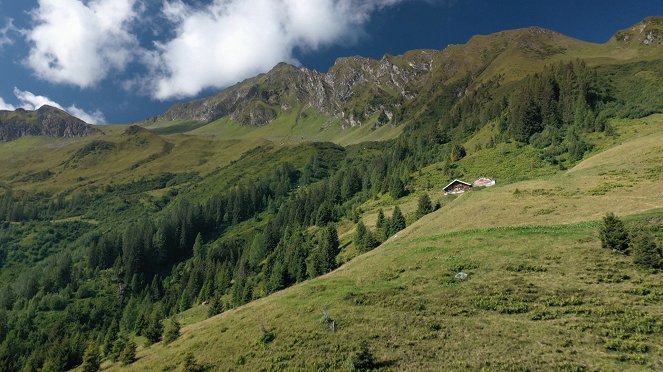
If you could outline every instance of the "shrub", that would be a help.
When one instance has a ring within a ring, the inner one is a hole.
[[[192,353],[187,353],[182,363],[181,367],[181,371],[184,372],[201,372],[205,370],[205,368],[197,363]]]
[[[374,369],[378,367],[378,363],[376,362],[375,358],[370,350],[366,341],[362,341],[359,346],[358,350],[352,355],[351,360],[351,365],[354,370],[364,371]]]
[[[631,239],[631,251],[633,255],[634,263],[640,266],[648,268],[659,268],[663,267],[663,253],[660,246],[659,248],[651,234],[643,229],[638,229],[633,235]]]
[[[603,248],[611,249],[626,254],[628,253],[629,245],[629,239],[628,232],[624,223],[616,216],[612,213],[608,213],[603,219],[603,224],[600,229],[600,239]]]

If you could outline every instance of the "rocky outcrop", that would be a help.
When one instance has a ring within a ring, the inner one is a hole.
[[[358,125],[366,118],[378,113],[391,118],[393,109],[416,95],[421,78],[430,71],[432,61],[435,51],[415,51],[399,57],[386,56],[379,61],[360,57],[342,58],[326,73],[281,63],[269,72],[243,82],[227,89],[212,97],[195,101],[177,104],[156,120],[195,120],[203,122],[210,122],[226,116],[243,125],[263,126],[270,123],[280,114],[299,106],[314,108],[327,115],[342,118],[345,125]]]
[[[240,124],[250,126],[265,126],[283,114],[299,108],[313,108],[330,117],[339,118],[343,126],[359,126],[371,118],[377,118],[377,126],[392,123],[392,118],[409,105],[426,105],[428,96],[435,96],[439,90],[452,83],[467,81],[467,85],[457,93],[461,95],[476,82],[487,81],[498,76],[504,81],[517,80],[542,68],[553,57],[564,54],[571,50],[582,50],[589,44],[537,26],[472,37],[465,45],[449,45],[445,50],[415,50],[400,56],[386,56],[379,60],[360,57],[341,58],[325,73],[281,63],[267,73],[247,80],[208,98],[175,105],[164,114],[152,120],[194,120],[205,123],[227,117]],[[619,41],[632,48],[636,45],[650,46],[663,44],[663,17],[649,17],[639,24],[617,34],[611,42]],[[416,112],[416,108],[408,111]]]
[[[99,130],[79,119],[57,108],[45,105],[35,111],[28,111],[21,109],[14,111],[0,111],[0,141],[8,141],[27,136],[40,136],[63,137],[67,138],[76,137],[80,137],[98,133]]]
[[[663,45],[663,16],[646,17],[643,21],[627,29],[617,32],[613,38],[613,40],[621,44],[634,45],[638,45],[648,47],[659,46]]]

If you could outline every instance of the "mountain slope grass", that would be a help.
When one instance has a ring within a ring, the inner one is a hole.
[[[373,251],[357,257],[330,274],[303,283],[209,319],[183,326],[181,338],[169,345],[159,343],[140,350],[131,370],[170,370],[178,367],[190,351],[198,362],[214,370],[311,369],[350,369],[350,361],[364,341],[377,361],[374,366],[400,370],[436,370],[444,364],[445,368],[466,369],[660,370],[663,366],[663,274],[638,269],[629,258],[600,248],[597,220],[608,211],[627,216],[628,223],[645,222],[659,227],[659,240],[663,231],[663,173],[660,169],[663,139],[663,118],[659,115],[642,120],[618,123],[621,144],[599,143],[597,147],[606,148],[569,170],[465,194],[447,203],[441,210],[426,216]],[[199,320],[203,305],[187,313],[183,319]],[[324,310],[335,323],[335,333],[322,320]],[[469,176],[472,171],[471,154],[464,162]],[[469,274],[465,281],[453,277],[460,271]],[[107,365],[112,370],[121,366]]]
[[[592,222],[569,225],[531,226],[486,229],[393,241],[354,260],[330,275],[313,280],[210,319],[185,327],[179,340],[167,346],[159,344],[140,351],[132,370],[169,368],[179,365],[185,352],[193,352],[199,362],[220,370],[347,368],[347,362],[361,341],[368,341],[375,358],[384,365],[398,369],[435,369],[441,365],[464,369],[562,368],[621,369],[660,368],[663,355],[662,343],[663,287],[660,274],[651,274],[636,269],[627,258],[602,250],[596,236],[597,224]],[[331,333],[321,321],[323,309],[336,321],[336,332]],[[274,340],[266,344],[261,341],[263,327],[274,335]],[[453,278],[460,270],[470,275],[463,281]],[[640,217],[660,219],[662,210]]]

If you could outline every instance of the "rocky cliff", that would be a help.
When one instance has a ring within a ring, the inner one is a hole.
[[[80,137],[98,133],[99,130],[79,119],[57,108],[45,105],[35,111],[29,111],[21,109],[14,111],[0,111],[0,141],[10,141],[25,136],[77,137]]]
[[[432,96],[450,82],[469,80],[467,88],[476,82],[481,82],[499,76],[502,81],[518,80],[527,75],[539,71],[545,64],[597,45],[578,40],[540,27],[532,27],[472,37],[466,44],[449,46],[443,50],[415,50],[400,56],[386,56],[379,60],[360,57],[339,58],[327,73],[281,63],[267,73],[247,80],[208,98],[177,104],[152,121],[193,120],[205,123],[225,117],[243,125],[258,126],[267,125],[280,115],[294,109],[313,108],[328,116],[341,119],[342,126],[358,126],[372,117],[378,117],[378,126],[387,123],[405,104],[426,104],[426,96]],[[649,17],[631,28],[620,32],[609,42],[625,42],[627,48],[639,49],[639,45],[660,46],[663,39],[663,17]],[[408,111],[416,112],[416,108]]]

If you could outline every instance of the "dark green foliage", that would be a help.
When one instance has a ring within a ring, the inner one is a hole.
[[[180,324],[175,319],[171,319],[167,321],[165,327],[164,325],[163,341],[167,344],[172,342],[179,338],[180,334]]]
[[[397,205],[394,209],[392,216],[389,222],[388,235],[390,236],[406,228],[406,224],[405,218],[403,215],[399,207]]]
[[[388,222],[384,214],[384,210],[381,208],[378,213],[376,224],[376,228],[377,230],[376,234],[379,241],[383,241],[387,239],[388,237],[388,231],[389,229]]]
[[[422,217],[427,214],[431,213],[433,210],[433,206],[430,198],[428,194],[426,193],[425,193],[420,196],[418,200],[418,204],[417,208],[416,215],[418,219]]]
[[[317,238],[317,246],[313,248],[313,250],[307,260],[307,272],[310,277],[314,277],[331,271],[337,267],[336,258],[340,251],[338,236],[335,226],[327,226],[318,233]]]
[[[450,159],[453,163],[454,162],[458,161],[466,156],[466,152],[465,148],[461,145],[457,144],[453,144],[451,148],[451,152]]]
[[[630,241],[631,247],[630,247],[633,258],[635,264],[647,268],[663,268],[663,250],[658,246],[651,233],[643,228],[640,228],[631,235]]]
[[[197,363],[193,354],[189,352],[189,353],[186,354],[181,366],[180,371],[183,372],[200,372],[205,371],[205,368]]]
[[[85,372],[94,372],[99,371],[100,367],[100,356],[98,348],[94,343],[90,342],[86,348],[83,357],[83,362],[80,368]]]
[[[221,299],[215,296],[212,300],[210,304],[210,306],[208,310],[208,317],[211,317],[219,314],[223,312],[224,311],[224,307],[223,303]]]
[[[370,350],[366,341],[362,341],[357,349],[351,357],[350,360],[351,367],[355,370],[360,371],[366,371],[374,369],[380,367],[376,360],[374,356]]]
[[[603,248],[614,250],[623,253],[628,253],[629,247],[629,236],[625,224],[616,216],[612,213],[608,213],[603,219],[603,223],[599,231],[599,235],[601,242]]]
[[[355,246],[359,252],[366,252],[376,247],[378,243],[371,231],[367,229],[362,220],[358,221],[354,238],[354,242]]]
[[[405,187],[404,186],[403,181],[399,178],[394,178],[391,183],[389,190],[390,195],[395,199],[397,199],[405,195],[406,195]]]
[[[122,350],[119,355],[119,361],[124,365],[128,365],[133,363],[136,359],[136,349],[137,347],[135,343],[135,342],[131,341],[131,340],[127,342]]]

